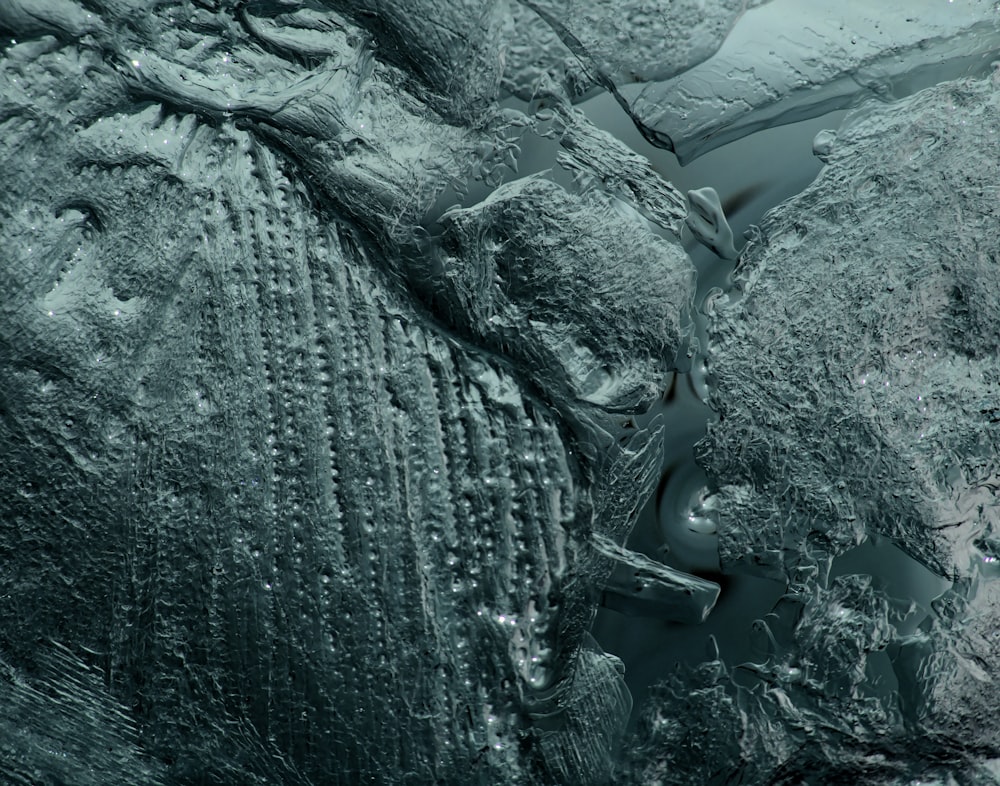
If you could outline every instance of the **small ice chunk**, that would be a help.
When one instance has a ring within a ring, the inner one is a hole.
[[[707,187],[693,190],[687,192],[689,210],[685,223],[697,240],[723,259],[736,259],[738,254],[734,247],[733,234],[724,213],[720,198],[714,188]]]
[[[837,135],[837,131],[830,129],[824,129],[817,133],[813,141],[813,154],[822,162],[827,163],[836,143]]]

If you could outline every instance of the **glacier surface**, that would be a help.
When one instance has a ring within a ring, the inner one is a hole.
[[[831,784],[995,783],[1000,780],[998,537],[1000,80],[988,65],[1000,49],[1000,20],[993,2],[856,3],[431,0],[0,0],[0,697],[0,777],[14,784]],[[816,138],[821,176],[736,239],[712,187],[681,191],[579,107],[596,92],[610,93],[647,140],[686,159],[769,126],[853,106],[843,125]],[[591,636],[595,613],[623,615],[636,630],[697,631],[743,577],[762,577],[781,589],[740,651],[720,649],[713,638],[644,694],[631,695],[616,643]],[[630,537],[659,487],[665,446],[692,431],[666,400],[705,369],[696,386],[715,413],[695,451],[706,485],[689,525],[717,569],[701,570]],[[737,261],[725,288],[696,299],[696,253]],[[517,171],[538,150],[550,165]]]

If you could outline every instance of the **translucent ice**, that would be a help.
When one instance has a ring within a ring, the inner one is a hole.
[[[736,259],[737,255],[734,245],[733,235],[716,191],[710,187],[688,191],[689,212],[685,224],[691,231],[695,238],[723,259]]]
[[[986,64],[998,46],[994,3],[816,3],[709,0],[609,3],[562,0],[0,0],[0,781],[35,784],[634,784],[991,782],[1000,754],[995,716],[998,445],[1000,103],[996,78],[938,83]],[[740,255],[715,188],[685,185],[689,200],[646,158],[594,125],[575,101],[606,90],[649,140],[687,157],[756,129],[877,96],[813,146],[826,168],[817,182],[768,216]],[[695,422],[669,432],[659,407],[669,377],[707,362],[716,415],[698,451],[711,494],[684,480],[685,534],[669,549],[640,548],[629,536],[660,475],[665,442],[704,432],[704,406],[684,410]],[[634,714],[624,664],[589,635],[599,605],[637,631],[709,641],[672,670],[672,655],[647,647],[663,678]],[[696,308],[692,234],[720,257],[739,260],[734,287]],[[766,608],[742,642],[703,633],[724,606],[765,585]]]
[[[824,114],[832,110],[849,107],[860,98],[873,96],[888,101],[926,86],[973,71],[983,73],[1000,51],[1000,16],[995,3],[982,0],[910,0],[823,2],[776,0],[746,12],[714,56],[668,80],[623,89],[623,100],[647,135],[672,148],[683,161],[762,128]]]

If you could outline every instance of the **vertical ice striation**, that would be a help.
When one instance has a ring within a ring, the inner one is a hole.
[[[587,627],[637,510],[654,483],[662,428],[624,425],[658,395],[672,360],[684,347],[694,273],[678,242],[655,236],[635,207],[603,190],[591,160],[572,191],[540,176],[507,183],[481,203],[449,211],[430,235],[440,194],[508,159],[512,136],[531,119],[490,104],[489,77],[459,70],[453,40],[476,35],[456,29],[438,41],[439,18],[386,2],[378,11],[257,3],[110,3],[7,10],[0,111],[2,258],[0,265],[0,554],[0,646],[11,733],[0,745],[2,774],[46,782],[118,782],[116,771],[141,783],[597,783],[606,780],[631,706],[618,661],[590,643]],[[632,167],[633,202],[679,227],[681,199],[647,169]],[[651,574],[649,586],[686,614],[685,590]],[[614,148],[601,162],[626,161]]]

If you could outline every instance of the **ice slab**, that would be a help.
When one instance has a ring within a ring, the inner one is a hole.
[[[770,212],[740,258],[735,289],[710,305],[712,403],[720,415],[699,447],[699,458],[708,474],[724,569],[772,576],[788,583],[788,593],[759,624],[756,654],[733,674],[711,662],[665,683],[645,714],[636,761],[640,783],[666,768],[684,783],[705,778],[712,750],[730,750],[728,778],[834,783],[865,767],[872,783],[909,783],[915,778],[988,783],[998,735],[986,707],[990,684],[1000,664],[990,629],[996,618],[996,537],[1000,442],[992,402],[1000,389],[1000,348],[997,184],[1000,180],[1000,82],[994,74],[986,79],[946,82],[891,104],[870,103],[850,114],[838,133],[820,140],[826,166],[811,187]],[[885,582],[859,572],[831,576],[830,566],[858,543],[886,539],[952,583],[913,631],[909,598],[897,599]],[[680,701],[710,739],[703,754],[682,759],[669,753],[680,732],[676,723],[662,720]]]
[[[547,80],[561,87],[569,97],[578,98],[598,87],[607,89],[622,85],[660,81],[674,76],[710,57],[724,40],[745,9],[758,3],[736,0],[649,2],[634,0],[612,4],[587,0],[526,0],[512,3],[510,16],[504,30],[507,46],[505,57],[504,87],[527,100]]]
[[[820,177],[804,192],[768,214],[738,267],[740,292],[720,298],[710,328],[714,399],[722,420],[710,427],[703,457],[714,482],[724,489],[722,538],[724,558],[785,572],[812,549],[836,553],[870,535],[886,536],[943,576],[969,575],[974,565],[966,544],[986,522],[990,489],[995,484],[997,433],[990,423],[990,404],[998,371],[994,353],[998,346],[997,189],[1000,159],[995,123],[999,105],[994,78],[946,83],[890,105],[869,104],[845,120]]]
[[[760,129],[805,119],[850,106],[871,95],[889,101],[944,80],[972,72],[983,73],[1000,51],[1000,16],[995,3],[984,0],[894,0],[876,3],[854,0],[835,3],[793,0],[775,0],[745,13],[713,56],[668,80],[622,88],[623,100],[646,135],[675,151],[682,162]]]
[[[88,4],[93,29],[58,28],[8,11],[0,73],[0,523],[0,693],[5,700],[0,773],[66,782],[380,783],[600,783],[608,780],[631,705],[618,660],[589,642],[587,627],[617,560],[595,548],[595,534],[621,543],[655,481],[663,427],[625,425],[661,388],[674,356],[684,350],[694,275],[687,257],[599,179],[616,161],[631,164],[628,196],[669,225],[679,223],[674,192],[618,149],[592,156],[596,133],[573,120],[587,186],[565,188],[541,175],[503,184],[484,201],[435,215],[441,193],[506,161],[522,114],[495,106],[463,115],[456,107],[481,101],[474,78],[453,94],[439,81],[448,64],[418,70],[411,60],[452,46],[433,39],[416,16],[397,28],[413,40],[407,55],[378,48],[352,15],[282,3],[205,2],[148,7],[127,1]],[[392,20],[364,20],[387,35]]]

